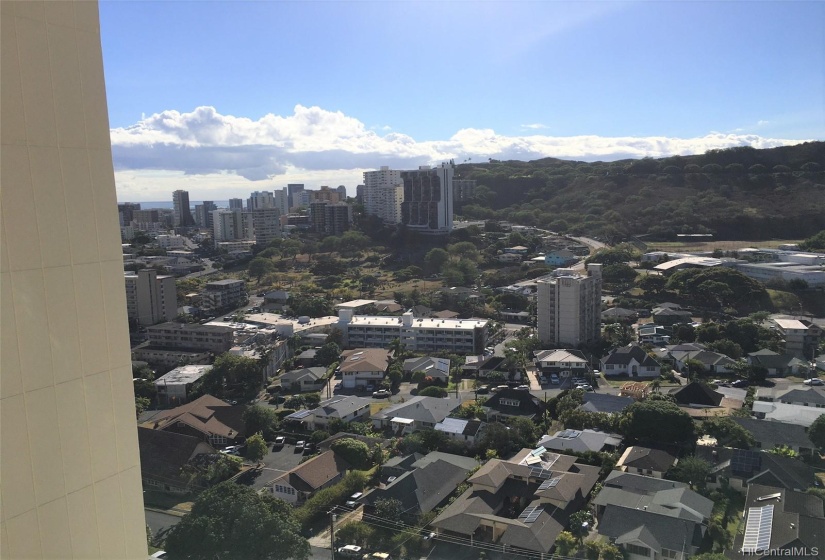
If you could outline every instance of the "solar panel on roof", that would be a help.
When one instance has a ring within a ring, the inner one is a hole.
[[[302,410],[293,413],[286,417],[288,419],[302,419],[312,414],[312,410]]]
[[[759,507],[752,507],[748,509],[748,513],[743,543],[742,548],[744,552],[755,551],[763,551],[768,550],[770,543],[772,531],[773,511],[774,505]]]
[[[526,523],[531,523],[535,522],[544,510],[543,506],[539,505],[534,506],[529,506],[519,515],[518,519]]]
[[[535,478],[544,479],[549,479],[552,475],[551,471],[546,470],[541,467],[531,467],[530,473],[530,477]]]
[[[539,456],[545,453],[546,452],[546,448],[542,446],[540,446],[534,450],[529,454],[532,456]]]
[[[555,477],[548,480],[546,480],[540,485],[539,490],[543,490],[554,487],[560,482],[561,478],[562,477]]]
[[[760,469],[761,467],[761,455],[757,452],[748,450],[736,449],[733,453],[730,463],[732,471],[737,474],[744,474],[748,475]]]

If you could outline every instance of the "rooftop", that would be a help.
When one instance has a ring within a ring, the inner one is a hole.
[[[154,381],[155,385],[186,385],[195,382],[212,369],[212,365],[185,365],[174,369]]]

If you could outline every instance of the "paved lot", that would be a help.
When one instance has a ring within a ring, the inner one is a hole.
[[[255,489],[262,488],[286,472],[297,466],[301,462],[303,455],[295,451],[295,446],[291,444],[286,444],[281,448],[276,448],[263,458],[264,467],[259,471],[255,473],[250,473],[242,477],[239,482],[246,484]]]

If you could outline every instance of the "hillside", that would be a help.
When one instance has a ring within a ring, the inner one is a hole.
[[[503,219],[572,234],[585,233],[617,240],[633,235],[648,235],[650,239],[672,239],[678,233],[713,233],[717,239],[737,239],[804,238],[825,228],[825,142],[810,142],[799,145],[762,150],[746,147],[710,151],[701,155],[608,162],[579,162],[548,158],[529,162],[492,160],[486,164],[458,164],[455,176],[478,181],[474,200],[456,204],[456,212],[468,219]]]

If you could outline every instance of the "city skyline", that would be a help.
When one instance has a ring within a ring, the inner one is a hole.
[[[386,166],[403,170],[446,161],[555,157],[591,161],[692,153],[738,145],[764,148],[824,138],[825,112],[823,105],[825,53],[810,46],[822,43],[825,5],[818,3],[686,3],[615,2],[605,3],[391,3],[169,3],[103,2],[100,11],[113,149],[119,200],[160,201],[177,188],[200,193],[196,198],[223,200],[257,190],[273,190],[298,181],[309,187],[346,185],[351,197],[364,172]]]

